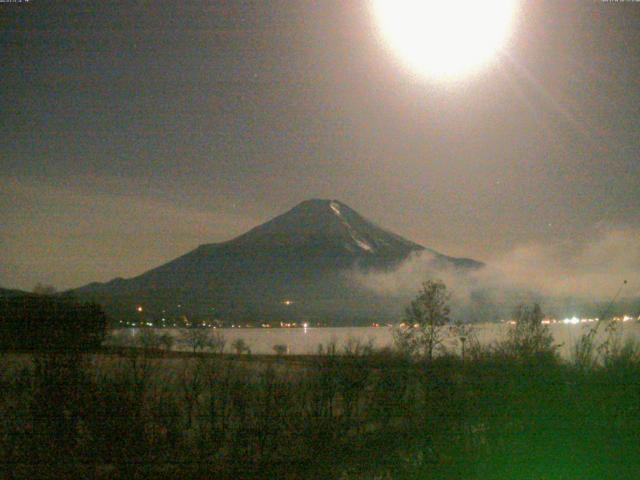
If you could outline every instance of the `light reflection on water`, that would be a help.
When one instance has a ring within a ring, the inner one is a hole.
[[[392,345],[391,327],[363,327],[319,328],[307,326],[299,328],[230,328],[214,330],[224,335],[228,352],[232,342],[241,337],[255,354],[274,354],[274,345],[287,345],[291,354],[312,354],[317,352],[320,344],[325,345],[335,341],[339,352],[349,339],[357,339],[365,343],[371,341],[377,349]],[[570,358],[577,340],[593,326],[593,324],[559,324],[548,325],[557,343],[561,345],[559,351],[564,358]],[[475,334],[479,342],[486,345],[505,338],[510,326],[503,324],[476,324]],[[640,341],[640,322],[633,321],[619,324],[619,339],[624,342],[627,338],[634,338]],[[174,348],[180,350],[189,348],[179,342],[183,329],[172,328],[168,329],[154,329],[157,334],[169,333],[178,339]],[[460,345],[454,337],[449,336],[446,343],[447,348],[453,351],[459,351]],[[140,329],[131,328],[123,332],[124,336],[135,337]],[[605,337],[604,325],[600,325],[598,337],[601,341]]]

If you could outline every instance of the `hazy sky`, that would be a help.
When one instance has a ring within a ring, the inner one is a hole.
[[[258,1],[49,2],[33,0],[27,3],[0,3],[0,116],[0,286],[30,288],[39,280],[64,288],[141,273],[201,244],[229,239],[310,197],[337,198],[384,227],[444,253],[487,260],[533,242],[549,245],[585,240],[603,229],[640,230],[640,2],[523,1],[516,30],[497,64],[479,74],[446,86],[432,84],[408,71],[381,42],[367,1]]]

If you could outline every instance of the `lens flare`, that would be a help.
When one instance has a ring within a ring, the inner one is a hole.
[[[390,49],[397,53],[413,71],[425,76],[435,78],[452,79],[469,73],[490,62],[507,40],[511,33],[518,8],[518,0],[459,0],[453,1],[431,0],[372,0],[373,10],[381,35]]]

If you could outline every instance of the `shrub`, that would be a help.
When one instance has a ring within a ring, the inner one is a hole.
[[[371,355],[374,351],[374,342],[372,338],[370,338],[365,341],[359,338],[349,337],[345,343],[343,349],[345,355],[350,356],[354,356]]]
[[[516,322],[515,326],[509,330],[506,342],[499,346],[506,354],[521,358],[528,358],[546,356],[555,356],[557,351],[558,345],[554,345],[554,340],[551,331],[547,325],[541,324],[544,317],[539,304],[535,303],[531,305],[522,304],[517,306],[513,314]]]
[[[289,347],[285,344],[277,344],[273,346],[273,349],[276,354],[280,356],[285,355],[289,353]]]

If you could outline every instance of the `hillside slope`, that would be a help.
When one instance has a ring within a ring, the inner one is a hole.
[[[183,315],[208,318],[214,315],[228,320],[247,321],[274,321],[292,319],[318,321],[335,324],[369,323],[374,320],[383,320],[396,313],[396,309],[389,299],[353,285],[346,274],[356,269],[360,271],[376,271],[392,269],[413,255],[426,251],[433,255],[434,266],[461,269],[477,269],[483,265],[473,260],[447,257],[379,227],[340,201],[315,199],[302,202],[287,212],[227,242],[206,244],[172,261],[130,279],[115,279],[106,283],[93,283],[76,290],[76,294],[101,302],[114,314],[135,317],[137,306],[143,306],[145,312],[156,317]]]

